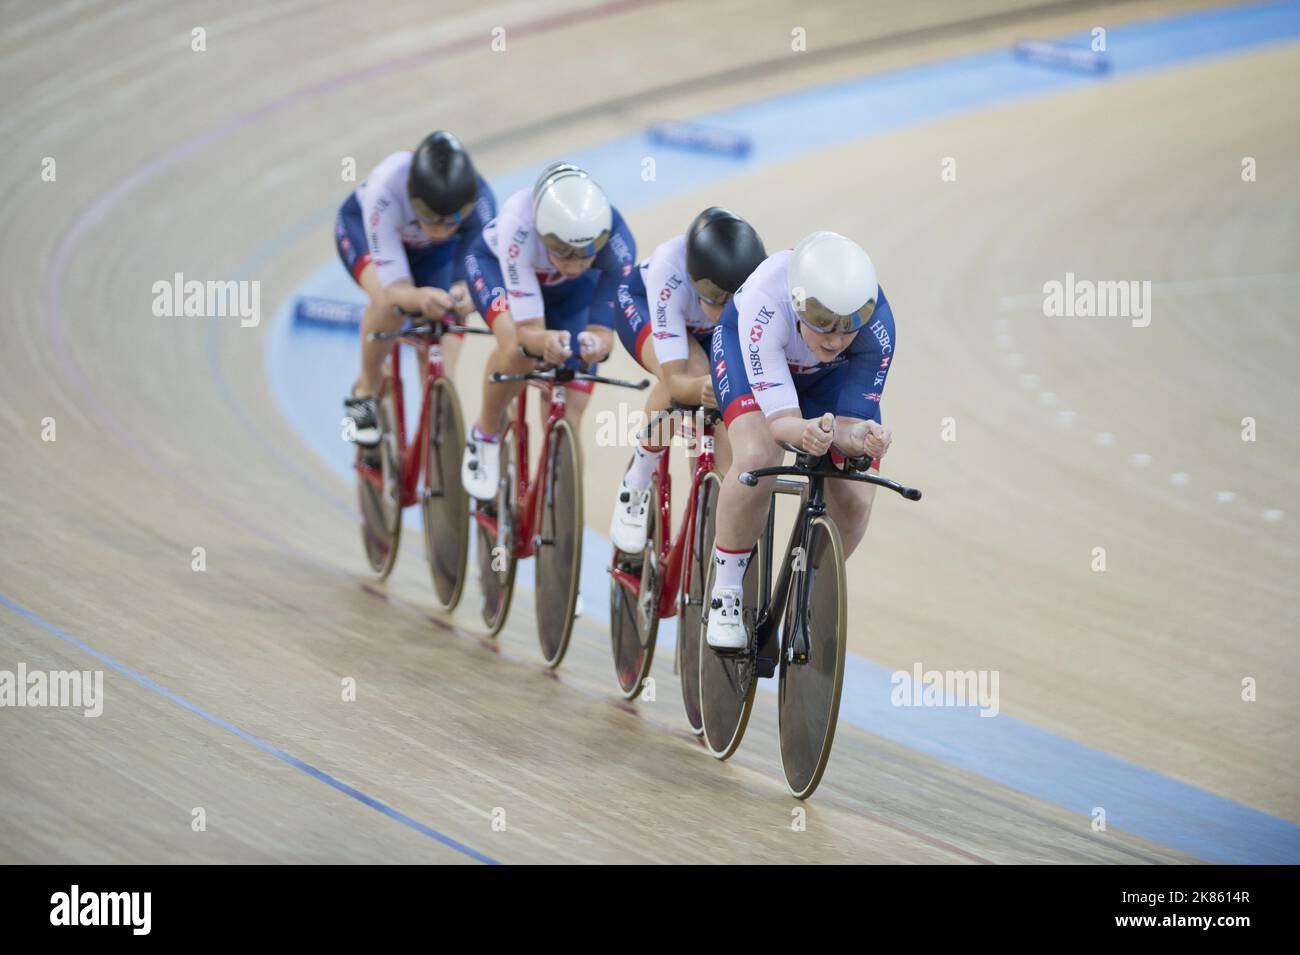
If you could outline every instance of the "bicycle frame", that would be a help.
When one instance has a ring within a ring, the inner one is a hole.
[[[436,381],[445,376],[441,338],[447,332],[483,334],[487,331],[447,323],[440,320],[427,325],[412,326],[393,333],[375,333],[370,340],[393,340],[387,375],[392,388],[396,420],[394,424],[402,468],[401,504],[403,508],[412,506],[420,501],[419,481],[427,460],[430,435],[430,395]],[[415,435],[408,441],[405,418],[405,397],[402,385],[400,356],[402,344],[414,347],[424,376],[421,394],[421,413]],[[355,469],[378,489],[382,489],[382,474],[380,469],[365,463],[359,454]]]
[[[542,432],[542,445],[535,478],[530,481],[528,469],[529,445],[529,430],[526,418],[528,386],[524,388],[515,400],[515,456],[517,481],[516,500],[521,502],[513,556],[522,559],[533,556],[536,551],[535,530],[539,527],[541,510],[540,489],[546,485],[544,479],[549,465],[550,437],[557,423],[565,417],[567,405],[566,387],[558,381],[550,387],[549,408]],[[498,529],[498,517],[476,506],[475,518],[495,539]]]
[[[429,438],[429,398],[434,382],[444,374],[440,341],[426,342],[404,337],[394,344],[391,352],[389,380],[392,388],[396,420],[394,424],[402,466],[401,506],[406,509],[419,501],[418,485],[427,455],[427,446]],[[415,435],[408,442],[405,419],[405,398],[402,385],[400,355],[402,341],[416,348],[420,366],[426,370],[421,395],[421,413]],[[378,469],[359,461],[356,468],[378,488],[383,478]]]
[[[806,560],[812,557],[805,552],[808,531],[814,519],[826,513],[825,482],[829,479],[849,480],[885,487],[912,501],[921,499],[921,492],[885,478],[860,471],[841,471],[833,464],[830,454],[816,461],[794,448],[788,448],[797,452],[797,466],[761,468],[741,475],[740,481],[751,486],[763,477],[776,476],[777,480],[764,531],[759,543],[761,602],[755,623],[755,670],[760,677],[768,678],[774,675],[781,649],[777,632],[779,621],[784,617],[791,594],[794,555],[799,554]],[[802,500],[774,589],[771,582],[771,561],[774,544],[775,493],[799,494]],[[795,621],[807,621],[810,577],[805,574],[796,593]],[[803,639],[803,645],[794,644],[792,663],[806,663],[808,651],[805,632],[800,626],[790,639]],[[806,480],[782,480],[788,477],[798,477]]]
[[[656,610],[658,618],[672,617],[678,612],[679,598],[685,598],[684,570],[693,558],[693,545],[699,488],[705,475],[714,469],[714,424],[701,415],[700,432],[700,451],[692,476],[687,508],[683,514],[678,535],[670,541],[665,535],[662,551],[657,555],[663,577]],[[669,454],[664,453],[657,467],[657,519],[661,528],[672,528],[671,479],[669,472]],[[640,599],[641,577],[619,568],[619,552],[614,552],[611,570],[613,577]],[[691,421],[692,437],[696,423]]]

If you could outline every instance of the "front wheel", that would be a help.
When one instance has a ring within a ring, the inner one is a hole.
[[[541,510],[536,543],[536,581],[535,604],[538,637],[543,657],[548,667],[555,668],[562,662],[571,637],[578,590],[582,551],[583,503],[580,452],[574,433],[567,420],[560,419],[550,433],[546,473],[541,476]]]
[[[789,790],[798,799],[807,799],[818,786],[830,756],[838,717],[846,655],[847,595],[844,548],[837,527],[827,515],[813,518],[809,525],[804,569],[795,571],[782,634],[778,704],[781,759]],[[800,620],[798,613],[800,587],[807,596],[807,611]]]
[[[434,589],[445,610],[450,611],[458,604],[463,590],[468,552],[468,497],[460,478],[460,464],[464,446],[464,429],[459,401],[454,387],[447,378],[438,378],[430,392],[430,421],[422,511],[427,556]]]

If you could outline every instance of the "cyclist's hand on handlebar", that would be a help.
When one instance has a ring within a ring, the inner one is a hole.
[[[886,453],[892,443],[892,431],[885,429],[879,424],[871,419],[860,423],[864,429],[862,444],[855,444],[855,447],[862,447],[866,454],[874,458],[880,458]]]
[[[805,427],[799,443],[808,453],[820,456],[825,454],[829,449],[834,437],[834,415],[828,412],[817,419],[805,419]]]
[[[452,299],[452,306],[456,314],[460,319],[464,319],[476,311],[477,306],[470,295],[464,282],[455,282],[450,290],[450,295]]]
[[[420,312],[427,318],[440,318],[453,309],[454,303],[452,295],[441,289],[430,287],[418,288]]]
[[[556,365],[561,365],[571,357],[572,353],[570,346],[570,333],[566,331],[551,331],[546,333],[546,337],[542,355],[545,362]]]
[[[578,334],[579,354],[582,362],[588,365],[597,364],[606,357],[601,341],[596,334],[585,331]]]

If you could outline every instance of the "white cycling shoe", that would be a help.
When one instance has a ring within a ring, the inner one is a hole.
[[[650,487],[638,489],[630,487],[624,482],[620,487],[616,501],[610,528],[610,539],[617,549],[627,554],[634,555],[642,553],[646,545],[647,539],[648,510],[650,494]]]
[[[713,591],[711,599],[706,638],[708,645],[715,650],[744,650],[748,644],[748,639],[743,620],[743,596],[741,588],[718,588]]]
[[[470,435],[467,439],[462,464],[462,482],[467,493],[479,500],[487,501],[494,499],[498,491],[500,448],[499,443],[482,441]]]

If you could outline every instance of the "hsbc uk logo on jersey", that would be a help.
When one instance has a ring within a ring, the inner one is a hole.
[[[883,386],[891,359],[893,350],[892,341],[888,328],[878,318],[869,327],[869,331],[873,334],[881,348],[882,354],[880,365],[875,374],[873,386],[877,391]]]
[[[635,334],[640,328],[644,319],[636,305],[634,300],[626,285],[620,284],[617,289],[617,301],[629,323],[629,327]]]
[[[723,341],[724,326],[716,326],[711,341],[711,354],[714,364],[714,379],[717,384],[716,393],[717,403],[720,408],[726,408],[730,387],[726,372],[726,366]]]
[[[759,311],[749,332],[748,358],[751,378],[760,378],[763,373],[762,359],[759,345],[765,329],[774,316],[774,312],[768,307],[763,307]]]

